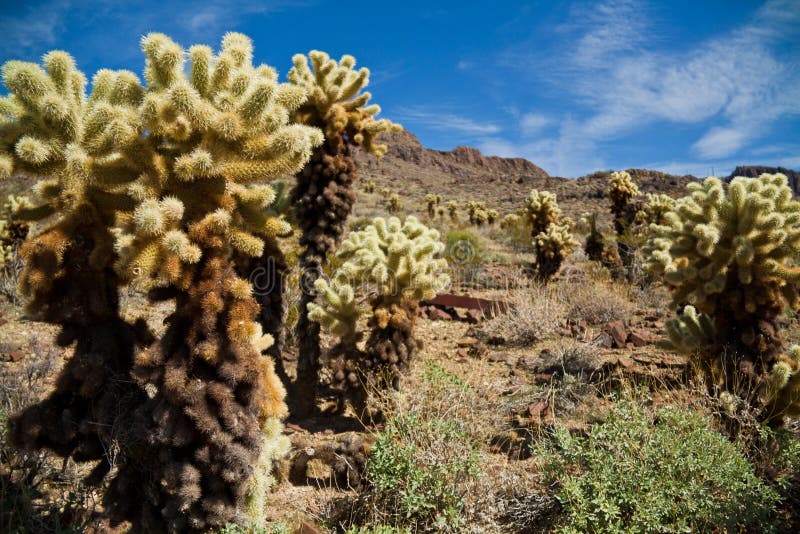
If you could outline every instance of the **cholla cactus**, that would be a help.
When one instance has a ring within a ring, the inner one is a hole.
[[[629,267],[633,263],[635,248],[629,241],[631,236],[630,230],[642,206],[632,201],[641,194],[637,185],[629,173],[625,171],[618,172],[612,172],[609,181],[608,197],[611,201],[611,211],[614,217],[614,227],[617,234],[617,245],[618,253],[625,267]]]
[[[506,214],[500,221],[500,227],[507,230],[512,229],[518,227],[522,223],[522,219],[519,215],[515,214]]]
[[[637,213],[643,213],[644,223],[645,225],[653,224],[662,225],[666,224],[666,214],[674,209],[676,203],[675,199],[667,195],[661,194],[647,194],[645,203],[642,210]]]
[[[560,220],[561,211],[557,203],[556,194],[532,190],[525,202],[524,213],[526,222],[531,229],[536,258],[536,276],[545,282],[557,273],[564,259],[573,251],[577,244],[570,232],[571,220]]]
[[[455,223],[459,221],[458,213],[459,205],[457,201],[451,200],[446,203],[446,208],[451,221]]]
[[[17,210],[29,208],[31,204],[26,197],[21,197],[9,195],[5,204],[0,211],[0,273],[14,265],[18,249],[28,235],[29,227],[27,223],[15,220],[14,214]]]
[[[534,189],[530,193],[525,202],[524,210],[525,222],[531,226],[531,236],[535,238],[539,234],[546,231],[548,226],[552,224],[557,224],[561,214],[561,211],[557,204],[556,195],[546,191],[540,192]]]
[[[375,192],[376,187],[376,183],[372,180],[366,182],[363,187],[364,192],[369,193],[371,194]]]
[[[426,204],[426,209],[428,214],[430,218],[434,218],[436,214],[436,209],[441,201],[441,196],[434,194],[426,194],[424,199]]]
[[[464,206],[468,214],[469,223],[480,227],[488,221],[488,212],[484,203],[475,201],[466,201]]]
[[[309,95],[307,101],[293,114],[297,122],[322,128],[326,140],[314,153],[306,166],[296,176],[296,184],[292,192],[295,216],[302,232],[300,243],[304,248],[300,261],[302,271],[300,313],[296,328],[300,351],[296,380],[292,395],[293,413],[298,416],[309,415],[314,408],[320,353],[318,326],[307,319],[306,305],[316,297],[311,289],[343,233],[355,199],[353,183],[356,178],[356,163],[351,154],[351,146],[359,146],[367,152],[379,157],[386,152],[388,146],[377,143],[377,137],[384,132],[401,130],[400,126],[385,119],[375,119],[381,108],[374,104],[368,105],[371,95],[363,90],[369,83],[369,69],[355,69],[356,59],[346,54],[337,62],[323,52],[311,51],[308,56],[298,54],[293,57],[294,65],[288,74],[288,79],[295,87],[304,89]]]
[[[487,223],[491,225],[495,224],[496,221],[499,216],[499,212],[497,210],[493,209],[489,209],[486,213],[487,213]]]
[[[392,193],[388,199],[386,203],[386,208],[389,213],[396,213],[402,209],[402,203],[398,194]]]
[[[605,245],[602,233],[597,229],[597,213],[584,213],[580,219],[579,224],[586,235],[586,239],[584,247],[584,251],[589,259],[593,261],[601,262]]]
[[[534,245],[536,250],[537,266],[537,276],[543,280],[548,280],[557,273],[563,261],[568,255],[572,253],[579,244],[573,237],[570,230],[568,221],[560,224],[552,224],[547,227],[546,231],[539,234],[534,238]]]
[[[665,225],[653,225],[646,249],[648,256],[646,268],[662,277],[673,292],[673,306],[688,302],[713,325],[717,335],[712,346],[707,343],[698,346],[677,336],[696,320],[686,314],[675,319],[669,329],[674,344],[683,351],[692,350],[705,355],[700,361],[713,386],[720,383],[730,388],[735,384],[765,384],[779,360],[782,346],[778,321],[786,309],[796,310],[800,305],[800,267],[796,263],[800,248],[800,202],[796,201],[784,175],[763,174],[757,179],[735,177],[726,191],[720,179],[711,177],[701,183],[689,184],[690,195],[677,201],[673,211],[667,212]],[[780,422],[780,414],[769,414],[775,422]]]
[[[15,221],[48,220],[40,230],[26,239],[19,252],[25,266],[20,275],[19,291],[27,300],[28,313],[61,328],[57,341],[61,346],[75,345],[74,353],[57,378],[54,391],[43,401],[18,413],[11,419],[9,438],[18,448],[31,449],[47,448],[78,461],[99,460],[93,479],[104,476],[111,467],[106,452],[115,440],[114,432],[136,404],[144,400],[143,391],[129,379],[136,345],[147,342],[146,328],[136,328],[119,317],[118,278],[112,268],[115,258],[111,228],[114,219],[135,205],[126,189],[148,165],[148,152],[140,136],[143,128],[138,111],[144,91],[132,72],[101,70],[94,77],[92,90],[87,98],[85,77],[69,54],[57,50],[43,56],[42,65],[10,60],[1,70],[9,95],[0,99],[0,178],[19,172],[40,179],[33,189],[33,203],[9,200]]]
[[[345,261],[334,274],[331,281],[321,280],[317,281],[318,301],[308,305],[310,318],[320,323],[326,331],[338,336],[340,342],[331,351],[334,386],[347,392],[356,409],[365,415],[367,392],[373,388],[396,387],[401,373],[406,369],[417,348],[413,330],[417,315],[417,301],[432,297],[449,283],[446,260],[440,257],[446,246],[439,241],[439,233],[423,225],[412,215],[403,222],[394,217],[387,220],[378,217],[364,230],[351,233],[336,255]],[[363,351],[355,345],[362,335],[357,329],[359,318],[366,318],[370,332]]]

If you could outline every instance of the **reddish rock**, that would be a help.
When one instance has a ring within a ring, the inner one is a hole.
[[[553,375],[549,373],[538,373],[533,376],[534,383],[539,384],[548,383],[552,381]]]
[[[614,345],[614,341],[610,334],[606,332],[602,332],[597,336],[595,337],[593,341],[597,346],[605,348],[612,348]]]
[[[431,320],[437,320],[448,321],[452,320],[451,315],[444,311],[436,307],[432,306],[428,308],[427,316]]]
[[[465,349],[458,349],[456,352],[456,356],[458,356],[459,360],[457,360],[461,363],[465,363],[468,359],[468,355]]]
[[[470,348],[474,347],[479,344],[479,339],[472,337],[464,337],[457,342],[457,346],[463,348]]]
[[[466,321],[471,324],[476,324],[480,322],[484,319],[484,315],[480,310],[474,309],[468,309],[466,312]]]
[[[656,343],[657,339],[653,335],[648,332],[635,330],[630,333],[629,338],[630,342],[636,347],[640,347]]]
[[[527,411],[529,416],[536,421],[540,421],[546,414],[549,408],[549,404],[543,401],[539,401],[530,404]]]
[[[509,356],[507,353],[499,352],[493,352],[488,355],[488,361],[493,362],[500,363],[504,363],[509,364]]]
[[[611,336],[614,344],[617,348],[623,348],[626,346],[627,334],[625,327],[622,321],[614,321],[606,324],[603,329],[604,332]]]

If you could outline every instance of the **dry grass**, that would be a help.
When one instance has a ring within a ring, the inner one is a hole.
[[[624,319],[632,314],[636,308],[630,297],[632,290],[629,284],[607,280],[590,279],[568,284],[563,290],[565,303],[567,308],[566,317],[570,323],[578,323],[585,320],[588,324],[600,324]]]
[[[562,286],[554,285],[538,285],[509,292],[506,299],[511,306],[511,312],[497,316],[486,322],[481,329],[482,333],[489,339],[495,338],[499,340],[504,340],[504,344],[515,346],[526,346],[553,336],[565,322],[569,308],[566,299],[566,295]]]

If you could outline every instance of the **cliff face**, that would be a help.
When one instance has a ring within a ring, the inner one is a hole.
[[[487,174],[522,175],[545,179],[548,175],[544,170],[529,161],[522,158],[504,158],[493,156],[485,156],[476,148],[461,146],[457,147],[451,151],[439,151],[425,148],[415,136],[409,132],[404,131],[386,134],[381,139],[390,146],[386,158],[396,158],[405,162],[426,167],[438,169],[453,175],[465,177]]]

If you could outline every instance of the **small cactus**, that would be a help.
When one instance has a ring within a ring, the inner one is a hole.
[[[446,260],[440,257],[446,247],[439,240],[439,232],[424,226],[412,215],[403,222],[394,217],[387,219],[377,218],[363,230],[351,233],[342,244],[336,256],[345,261],[332,276],[330,282],[322,279],[317,282],[318,300],[308,305],[310,317],[321,324],[323,329],[339,338],[339,342],[331,351],[331,364],[334,375],[334,386],[343,391],[361,414],[367,417],[367,392],[375,388],[395,387],[417,349],[414,333],[418,301],[432,297],[449,283]],[[369,331],[364,350],[359,349],[355,343],[365,334],[357,330],[360,318],[366,318]]]
[[[308,93],[308,98],[294,113],[295,122],[321,128],[326,140],[315,150],[307,164],[297,174],[292,196],[295,217],[301,230],[300,243],[304,249],[299,260],[302,272],[300,314],[295,331],[300,353],[297,366],[297,378],[291,390],[290,402],[294,416],[308,416],[313,412],[318,378],[320,349],[319,330],[307,317],[306,304],[314,300],[313,286],[343,234],[355,200],[354,183],[356,179],[357,163],[351,151],[356,146],[377,157],[384,155],[388,147],[376,141],[381,133],[403,129],[386,119],[376,119],[381,107],[369,103],[372,95],[365,90],[369,82],[370,71],[366,68],[357,69],[354,56],[344,55],[337,61],[320,51],[314,50],[307,55],[298,54],[293,57],[293,65],[287,76],[291,85]]]
[[[363,191],[370,194],[374,193],[376,189],[376,183],[372,180],[369,181],[364,183],[363,187]]]
[[[459,205],[457,201],[450,200],[446,204],[446,208],[451,222],[458,223],[459,219],[458,215]]]
[[[386,203],[386,208],[389,213],[396,213],[402,209],[402,203],[398,194],[393,192],[389,197]]]
[[[560,220],[561,209],[558,207],[556,195],[545,191],[541,192],[533,189],[525,201],[524,211],[525,221],[531,229],[536,259],[536,276],[543,281],[548,281],[557,273],[563,261],[574,249],[578,244],[574,239],[570,231],[571,222],[567,219]]]
[[[426,194],[424,199],[425,201],[427,213],[430,218],[435,218],[437,206],[441,203],[441,196],[434,194]]]

